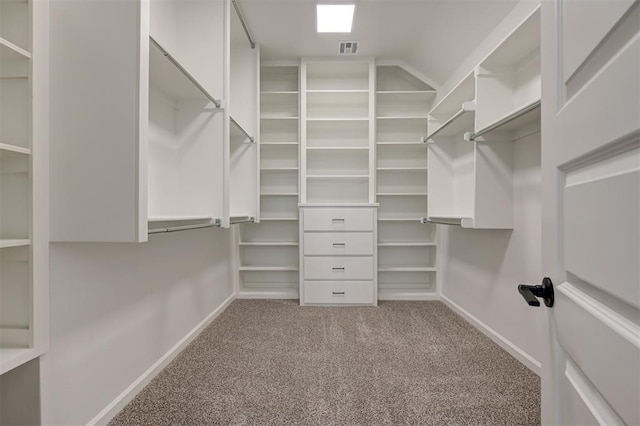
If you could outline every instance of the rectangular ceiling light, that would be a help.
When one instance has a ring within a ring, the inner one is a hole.
[[[355,5],[351,4],[341,4],[339,5],[317,5],[317,32],[322,33],[351,33]]]

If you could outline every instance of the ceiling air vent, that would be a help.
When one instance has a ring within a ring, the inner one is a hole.
[[[344,55],[353,55],[358,53],[359,43],[360,42],[354,41],[341,41],[343,42],[339,42],[339,54]]]

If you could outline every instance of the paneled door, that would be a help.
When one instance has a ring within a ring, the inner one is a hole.
[[[640,2],[632,0],[543,0],[542,13],[543,112],[542,123],[543,205],[543,269],[555,286],[555,305],[547,310],[549,352],[543,363],[542,395],[544,424],[604,424],[609,425],[640,424],[640,53]]]

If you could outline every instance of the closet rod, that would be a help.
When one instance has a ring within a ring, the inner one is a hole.
[[[515,114],[511,115],[500,120],[486,128],[476,133],[473,133],[470,138],[471,140],[475,140],[475,138],[480,136],[504,125],[536,109],[541,106],[541,101],[539,100],[534,102]]]
[[[232,123],[233,124],[249,139],[250,143],[255,143],[255,138],[248,134],[248,133],[241,125],[230,116],[230,119]]]
[[[159,49],[163,56],[167,58],[183,75],[203,93],[203,95],[213,103],[214,103],[217,108],[221,108],[221,102],[219,99],[215,99],[189,72],[169,53],[150,35],[150,41]]]
[[[255,222],[255,217],[251,216],[231,216],[230,219],[230,224],[248,223],[251,222],[251,223]]]
[[[163,228],[152,229],[148,231],[148,234],[154,234],[163,233],[176,232],[188,230],[206,228],[217,227],[221,227],[221,219],[216,219],[212,221],[204,224],[188,225],[178,226]]]
[[[419,221],[423,224],[439,224],[450,225],[461,226],[462,222],[462,218],[437,218],[425,217],[421,217]]]
[[[235,9],[239,19],[242,25],[246,35],[249,41],[251,48],[254,49],[256,45],[251,34],[247,25],[240,7],[237,0],[231,0]]]

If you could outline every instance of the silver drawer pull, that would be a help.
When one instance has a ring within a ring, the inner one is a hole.
[[[333,220],[332,218],[332,223],[344,223],[345,221],[345,219],[343,218],[334,218]]]
[[[346,247],[346,243],[333,243],[333,247],[339,247],[343,248]]]
[[[343,267],[334,267],[331,269],[335,272],[341,272],[345,271],[345,268]]]
[[[334,292],[336,291],[332,292],[332,295],[337,295],[344,296],[345,294],[344,290],[343,292]]]

